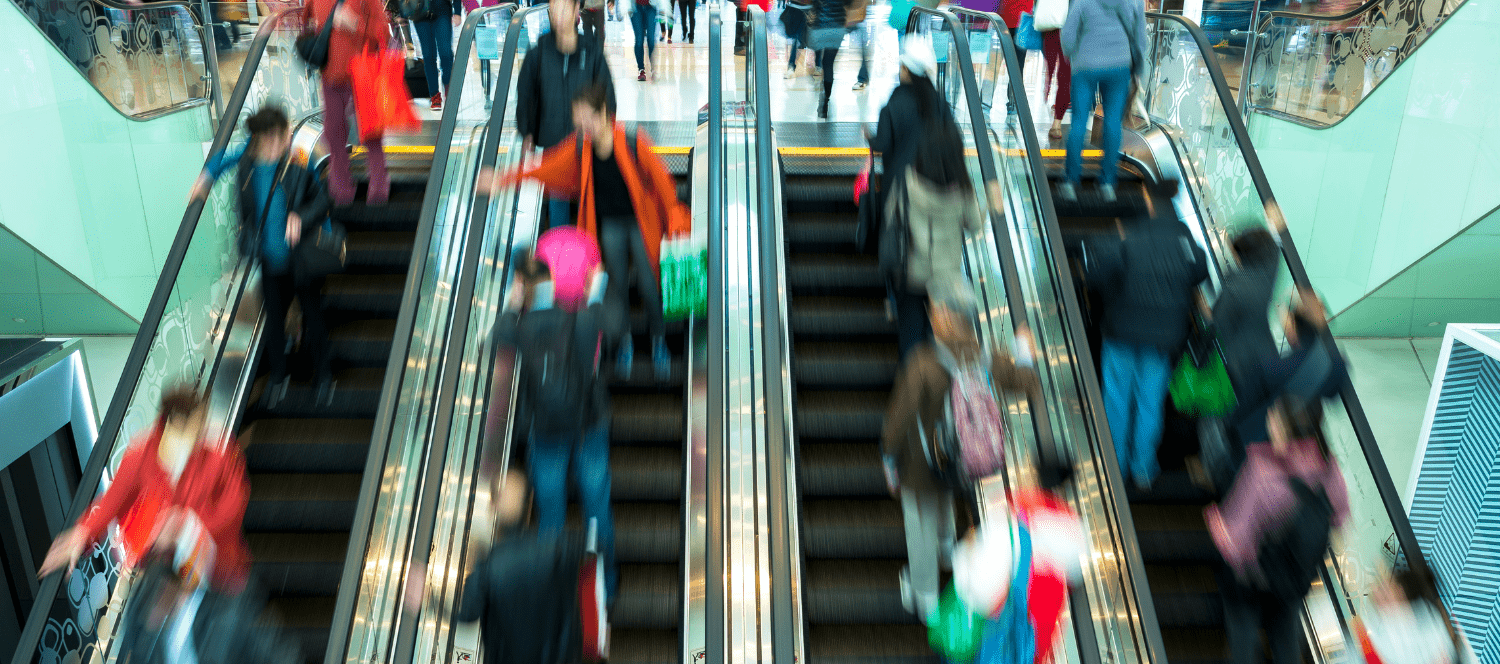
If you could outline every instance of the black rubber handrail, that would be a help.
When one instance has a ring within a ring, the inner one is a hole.
[[[710,13],[708,55],[709,79],[708,91],[707,192],[708,196],[707,271],[707,353],[710,376],[725,376],[725,352],[723,231],[724,185],[722,46],[722,13],[715,11]],[[725,482],[725,414],[722,407],[708,407],[707,412],[706,470],[705,475],[707,503],[705,553],[705,661],[711,664],[727,662],[725,568],[726,506],[723,498]],[[722,379],[707,381],[708,404],[712,406],[724,404],[725,387]]]
[[[936,16],[945,22],[955,42],[954,50],[958,58],[958,74],[965,91],[965,98],[983,182],[987,185],[998,180],[997,169],[978,84],[975,78],[967,31],[950,11],[929,9],[918,5],[908,19],[906,33],[912,33],[918,26],[922,15]],[[991,204],[987,212],[997,243],[1012,329],[1030,328],[1026,321],[1026,298],[1022,288],[1008,224]],[[1080,655],[1085,664],[1099,664],[1101,657],[1092,624],[1093,615],[1086,591],[1077,585],[1070,587],[1069,600]],[[1044,173],[1039,158],[1041,152],[1036,140],[1021,77],[1008,76],[1012,93],[1019,101],[1016,106],[1033,173]],[[1061,451],[1062,441],[1057,440],[1047,408],[1039,403],[1030,407],[1037,430],[1038,455],[1041,459],[1050,455],[1054,460],[1072,459],[1073,455]],[[1021,69],[1007,32],[997,30],[1008,72],[1017,72]],[[1050,195],[1036,191],[1044,216],[1055,225],[1056,219]],[[986,17],[998,23],[999,17],[992,14]],[[1103,412],[1100,405],[1095,412]]]
[[[1281,218],[1280,209],[1241,116],[1235,111],[1236,106],[1217,59],[1207,55],[1214,52],[1198,24],[1180,16],[1147,12],[1147,18],[1178,23],[1192,36],[1205,63],[1231,131],[1268,217],[1281,242],[1282,254],[1294,282],[1299,287],[1312,289],[1312,285],[1289,232]],[[1431,571],[1415,535],[1351,380],[1346,379],[1340,389],[1340,396],[1396,536],[1409,566],[1418,571]],[[1331,330],[1325,327],[1319,336],[1331,347],[1335,344]]]
[[[140,381],[146,360],[168,305],[172,291],[182,270],[188,250],[206,205],[206,200],[198,199],[189,203],[168,254],[118,382],[87,463],[81,474],[79,487],[68,510],[66,524],[75,524],[98,492],[105,466],[120,434],[125,412]],[[12,659],[12,664],[29,664],[36,655],[40,636],[57,597],[65,574],[53,574],[42,581],[34,604],[18,641],[17,650]],[[251,75],[241,75],[226,107],[225,117],[237,118],[247,99],[258,67],[273,32],[284,18],[302,10],[295,8],[278,12],[262,24],[252,42],[241,71]],[[217,155],[227,147],[235,129],[235,122],[220,122],[209,149],[209,155]]]

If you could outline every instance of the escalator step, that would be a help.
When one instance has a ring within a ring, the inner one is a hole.
[[[681,574],[678,564],[655,564],[651,565],[634,564],[621,566],[619,594],[612,615],[612,627],[620,629],[671,629],[677,626],[681,618]]]
[[[1163,505],[1138,503],[1131,505],[1132,515],[1140,544],[1142,554],[1148,562],[1212,562],[1218,560],[1219,555],[1204,524],[1201,508],[1193,505]]]
[[[878,445],[873,442],[862,444],[838,442],[811,442],[805,437],[800,444],[798,463],[800,489],[805,497],[884,497],[888,496]]]
[[[914,617],[903,608],[900,592],[899,573],[905,561],[897,559],[873,560],[809,560],[806,567],[806,602],[804,610],[808,621],[823,624],[905,624],[914,622]]]
[[[807,637],[809,664],[940,664],[942,660],[928,646],[927,629],[919,624],[901,625],[824,625],[810,624]]]
[[[1161,631],[1165,649],[1172,664],[1224,664],[1229,661],[1227,641],[1222,631],[1198,628],[1171,628],[1163,627]]]
[[[685,407],[681,393],[665,394],[612,394],[611,445],[672,443],[679,446],[686,433]]]
[[[679,499],[683,486],[683,456],[679,448],[665,446],[655,447],[633,447],[622,446],[611,449],[612,497],[616,502],[645,501],[675,502]]]
[[[682,513],[680,502],[640,502],[616,503],[613,507],[616,535],[616,557],[622,567],[628,564],[677,564],[681,558],[682,548]],[[574,509],[570,515],[570,527],[582,532],[581,521]]]
[[[891,385],[896,375],[899,359],[896,345],[888,343],[855,343],[801,342],[793,345],[793,373],[799,387],[835,388],[844,387],[879,388]]]
[[[272,416],[282,418],[311,418],[344,417],[355,419],[367,419],[373,417],[378,407],[385,372],[383,368],[351,368],[334,372],[337,383],[331,397],[331,403],[320,404],[316,402],[316,386],[310,383],[294,381],[290,383],[286,398],[274,408],[268,410],[256,405],[256,416]],[[258,400],[266,382],[264,378],[258,381],[254,398]]]
[[[338,325],[331,330],[329,336],[330,347],[334,361],[349,366],[372,368],[386,366],[393,346],[397,321],[391,318],[355,320]]]
[[[678,655],[680,645],[676,629],[666,630],[619,629],[611,631],[610,656],[609,660],[611,664],[675,664],[681,661]]]
[[[799,391],[797,396],[796,429],[799,435],[831,439],[876,439],[880,437],[883,417],[888,405],[889,395],[883,391],[837,392],[811,391]]]
[[[1213,568],[1207,565],[1147,565],[1146,570],[1159,623],[1164,627],[1223,627],[1223,606]]]
[[[851,210],[854,206],[853,193],[853,176],[821,175],[819,176],[800,176],[787,178],[783,187],[783,193],[788,201],[799,207],[803,206],[795,204],[846,204]]]
[[[245,447],[246,466],[250,472],[362,473],[366,464],[373,425],[372,420],[328,419],[259,419],[245,428],[238,439]]]
[[[784,240],[802,250],[811,246],[832,248],[837,246],[840,251],[853,252],[858,224],[857,219],[848,215],[815,213],[787,214],[784,227]]]
[[[415,238],[415,232],[366,231],[364,232],[349,232],[347,240],[347,259],[346,272],[365,274],[375,273],[404,274],[409,266]]]
[[[336,599],[332,597],[273,597],[268,604],[269,613],[280,621],[288,635],[299,640],[304,658],[308,661],[321,661],[327,648]]]
[[[849,335],[895,335],[896,324],[887,318],[883,299],[878,297],[795,296],[789,301],[790,329],[794,335],[837,336],[844,339]]]
[[[863,292],[873,292],[879,296],[885,292],[884,280],[880,273],[878,262],[874,257],[852,254],[793,254],[786,260],[786,275],[792,291],[799,294],[828,294],[837,293],[845,295]]]
[[[335,274],[327,277],[322,293],[325,306],[329,309],[364,314],[368,316],[394,319],[398,317],[406,279],[406,274],[375,275]]]
[[[258,474],[252,477],[250,502],[244,518],[244,526],[247,531],[297,531],[306,532],[329,531],[347,531],[352,526],[361,483],[361,474],[326,474],[298,473],[294,474]]]
[[[293,597],[301,596],[320,597],[335,596],[340,581],[349,539],[346,533],[250,533],[246,537],[254,561],[253,572],[262,585],[270,592],[278,596]]]
[[[804,502],[801,528],[804,553],[810,558],[906,558],[905,535],[901,507],[896,501],[887,498],[864,500],[821,500]]]

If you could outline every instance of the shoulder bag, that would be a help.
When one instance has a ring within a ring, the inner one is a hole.
[[[320,70],[327,66],[333,19],[345,0],[337,0],[329,14],[318,31],[314,33],[305,29],[296,39],[294,44],[297,54],[310,66]]]

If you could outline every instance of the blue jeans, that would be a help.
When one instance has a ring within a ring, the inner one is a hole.
[[[848,34],[852,36],[856,35],[860,46],[861,62],[861,66],[857,76],[857,82],[868,84],[869,80],[870,47],[869,38],[869,31],[864,23],[860,23],[847,29]],[[850,39],[851,45],[856,39]]]
[[[1168,388],[1171,366],[1168,356],[1153,346],[1141,346],[1104,338],[1102,350],[1103,388],[1106,414],[1122,473],[1127,480],[1133,476],[1148,482],[1154,479],[1159,470],[1157,462],[1157,450],[1163,430],[1163,407]]]
[[[638,69],[645,70],[645,58],[648,53],[654,59],[654,54],[656,39],[654,32],[657,28],[657,11],[654,5],[647,5],[637,4],[631,16],[631,20],[635,35],[634,46],[634,53]],[[623,2],[631,0],[619,0]]]
[[[564,529],[567,509],[568,483],[570,475],[577,488],[585,529],[590,519],[598,519],[598,549],[605,562],[606,587],[609,597],[614,597],[618,586],[618,576],[614,556],[614,528],[611,504],[611,477],[609,461],[609,424],[607,420],[586,430],[553,434],[531,433],[528,457],[528,471],[534,492],[540,533],[544,535],[559,533]]]
[[[444,15],[431,20],[412,22],[420,43],[424,61],[425,75],[430,94],[438,94],[446,89],[453,70],[452,28],[450,16]]]
[[[1072,119],[1067,144],[1065,171],[1067,182],[1077,185],[1081,180],[1083,147],[1093,111],[1097,93],[1101,96],[1104,111],[1103,124],[1103,139],[1100,184],[1113,186],[1116,182],[1122,123],[1131,83],[1131,74],[1128,68],[1105,70],[1091,70],[1073,69],[1072,74]]]
[[[571,201],[567,199],[553,198],[547,198],[547,225],[548,229],[575,224],[575,220],[571,214]]]

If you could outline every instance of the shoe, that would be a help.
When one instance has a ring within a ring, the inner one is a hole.
[[[820,78],[823,76],[823,71],[821,67],[816,66],[812,68],[812,76]]]
[[[320,376],[315,383],[315,402],[318,406],[327,407],[332,405],[333,399],[337,386],[337,381],[330,375]]]
[[[617,376],[622,380],[629,380],[632,372],[634,359],[633,356],[633,339],[628,335],[621,344],[617,352],[616,369]]]
[[[441,93],[434,92],[430,98],[430,109],[433,111],[441,111],[443,106],[443,101]]]
[[[657,381],[664,382],[670,378],[672,367],[672,360],[670,352],[665,343],[664,337],[656,337],[653,339],[652,350],[653,367]]]
[[[640,69],[637,80],[642,82],[647,81],[647,75],[645,69]]]
[[[1058,140],[1062,138],[1061,120],[1055,120],[1048,132],[1049,139]]]
[[[823,98],[820,102],[818,108],[818,116],[820,120],[828,120],[828,98]]]
[[[673,42],[673,40],[671,36],[669,35],[666,40],[668,44],[672,44]]]
[[[906,612],[915,615],[916,611],[914,598],[910,583],[910,575],[909,566],[902,566],[898,575],[899,579],[900,595],[903,608]]]
[[[1099,195],[1101,200],[1107,203],[1113,203],[1117,201],[1115,186],[1108,184],[1101,184],[1098,188]]]
[[[1132,479],[1135,488],[1142,493],[1148,493],[1152,490],[1153,481],[1141,475],[1135,475]]]
[[[852,89],[855,91],[859,91],[864,90],[868,87],[868,82],[860,81],[855,84]]]
[[[789,80],[795,78],[797,75],[795,69],[787,69],[784,74],[783,78]]]
[[[289,390],[290,377],[286,376],[282,376],[268,380],[266,392],[263,397],[266,409],[272,409],[277,407],[280,403],[284,401]]]
[[[1059,200],[1072,203],[1077,201],[1076,189],[1073,183],[1063,182],[1056,185],[1055,192],[1055,197]]]

